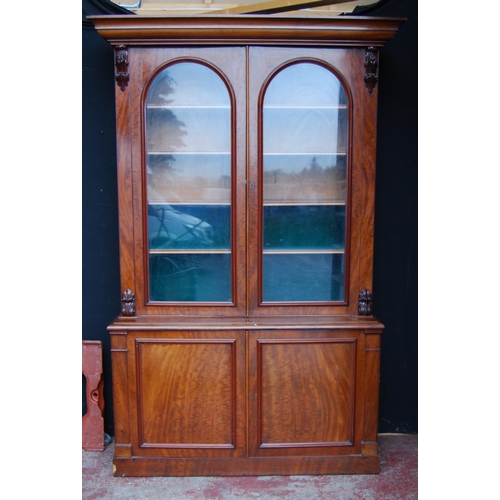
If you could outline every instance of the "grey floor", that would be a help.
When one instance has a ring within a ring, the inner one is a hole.
[[[379,438],[381,465],[381,473],[376,475],[299,476],[233,477],[190,477],[116,478],[112,476],[112,462],[114,450],[113,442],[102,452],[90,452],[82,451],[82,476],[83,500],[116,499],[143,500],[200,500],[204,499],[219,500],[243,500],[252,499],[275,500],[281,499],[294,500],[325,500],[329,499],[342,500],[416,500],[418,496],[418,436],[405,434],[380,434]]]

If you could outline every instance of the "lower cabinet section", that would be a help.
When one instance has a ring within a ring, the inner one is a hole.
[[[376,444],[380,337],[382,326],[375,322],[368,328],[297,328],[253,325],[207,326],[190,329],[186,326],[154,327],[136,324],[132,328],[116,322],[111,326],[116,447],[114,464],[116,476],[259,475],[377,473],[380,467]]]

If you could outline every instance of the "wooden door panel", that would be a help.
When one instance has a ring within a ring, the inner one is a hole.
[[[232,446],[231,424],[232,416],[232,343],[223,343],[208,341],[182,342],[178,340],[141,343],[139,362],[139,383],[142,414],[141,427],[144,445],[162,444],[181,445],[201,445]]]
[[[238,454],[244,444],[244,411],[243,407],[244,369],[244,342],[235,338],[221,338],[215,332],[192,338],[148,338],[136,339],[136,358],[137,444],[145,454],[177,456],[225,456]]]
[[[261,423],[262,435],[262,448],[273,445],[290,446],[298,446],[310,443],[321,445],[342,444],[352,444],[352,422],[353,402],[352,398],[353,374],[353,341],[344,341],[320,340],[322,341],[260,342],[261,358],[261,382],[260,386],[262,419]]]
[[[252,342],[251,356],[255,356],[256,375],[254,384],[250,385],[252,392],[250,398],[256,400],[252,404],[254,422],[250,424],[250,437],[252,453],[258,455],[290,455],[307,453],[318,454],[340,454],[352,452],[355,442],[356,361],[357,341],[355,337],[324,338],[321,334],[315,337],[314,333],[300,338],[291,338],[285,334],[280,338],[260,338]]]

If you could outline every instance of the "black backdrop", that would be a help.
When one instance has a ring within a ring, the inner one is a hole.
[[[404,17],[408,19],[394,38],[380,50],[379,95],[374,279],[373,292],[373,313],[386,327],[382,340],[379,432],[417,433],[418,376],[417,353],[418,349],[417,284],[417,177],[417,109],[418,59],[417,0],[383,0],[375,5],[357,9],[353,15]],[[84,340],[101,340],[103,344],[105,431],[113,436],[113,405],[111,388],[110,343],[106,327],[120,313],[120,296],[115,138],[114,89],[114,53],[110,45],[97,34],[85,15],[128,13],[108,0],[83,0],[82,21],[82,294],[82,336]]]

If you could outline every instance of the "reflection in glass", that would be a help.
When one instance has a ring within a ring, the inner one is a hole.
[[[334,73],[319,64],[303,62],[286,67],[272,79],[266,91],[263,109],[263,202],[263,300],[271,302],[304,301],[342,301],[344,296],[344,257],[346,238],[346,217],[345,204],[347,197],[348,110],[346,91]]]
[[[211,69],[199,63],[181,62],[167,67],[157,75],[149,89],[146,102],[146,161],[147,175],[149,266],[150,299],[154,301],[203,301],[214,302],[231,300],[231,120],[230,96],[222,79]]]
[[[148,198],[151,203],[161,203],[167,201],[181,203],[230,203],[231,186],[230,165],[231,157],[229,152],[218,154],[197,153],[175,154],[169,155],[152,153],[148,155]]]
[[[157,76],[148,93],[146,119],[148,190],[148,194],[153,202],[230,202],[230,101],[227,89],[220,77],[211,69],[200,64],[192,63],[179,63],[168,67]]]
[[[186,205],[150,204],[148,208],[149,248],[157,250],[162,249],[224,249],[230,251],[230,209],[228,205]]]
[[[219,76],[211,69],[201,64],[190,62],[184,62],[171,65],[157,75],[148,92],[148,105],[166,105],[178,107],[197,106],[203,107],[216,106],[229,106],[230,104],[227,88]]]
[[[315,203],[346,202],[346,155],[334,155],[330,154],[320,155],[311,154],[307,155],[289,154],[264,154],[264,203],[283,202],[306,203],[310,202]]]
[[[230,113],[227,107],[210,108],[204,107],[185,107],[179,108],[149,107],[147,115],[148,143],[148,152],[158,154],[165,153],[184,152],[191,153],[195,152],[214,153],[230,152]],[[217,123],[217,127],[212,126]]]
[[[264,137],[264,146],[267,154],[281,154],[285,153],[304,154],[320,154],[345,153],[346,143],[345,130],[338,127],[340,117],[346,113],[346,109],[319,107],[315,108],[289,107],[274,107],[270,105],[265,108],[268,130]]]

